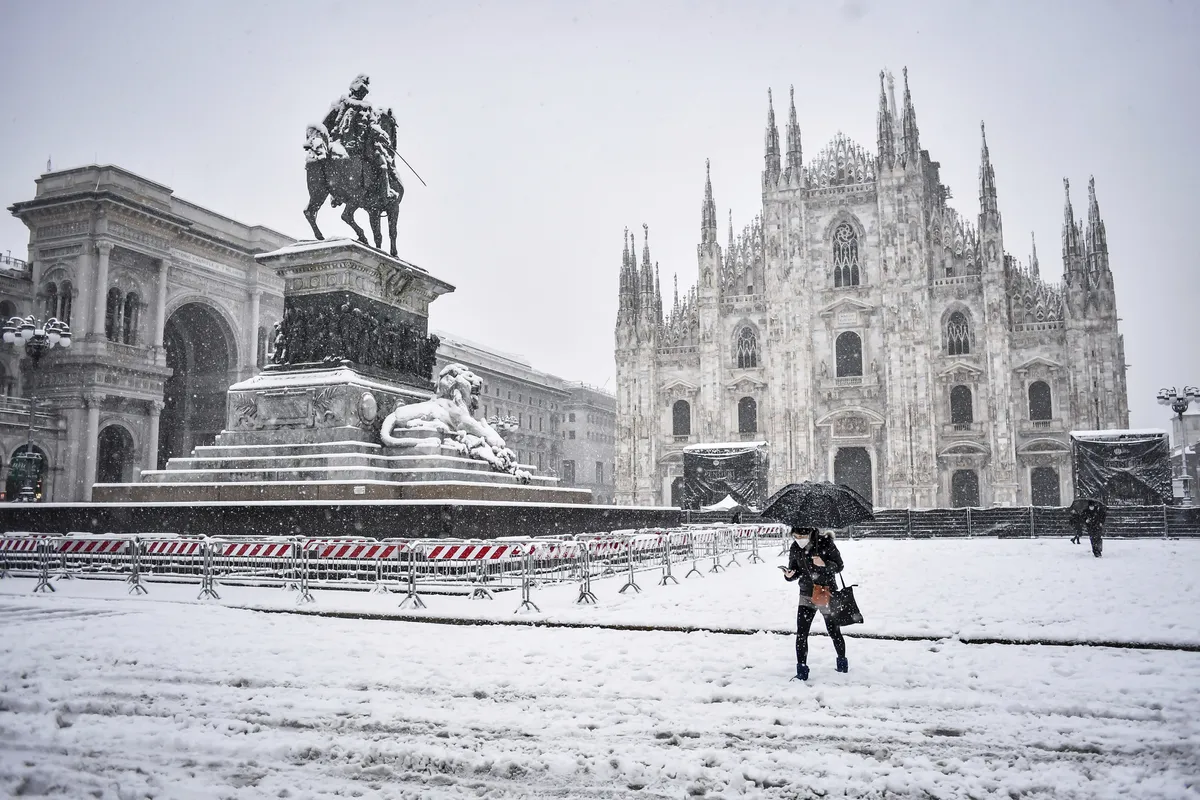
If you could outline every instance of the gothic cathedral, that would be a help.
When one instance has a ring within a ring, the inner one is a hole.
[[[1069,431],[1128,427],[1125,362],[1105,235],[1093,183],[1089,180],[1087,222],[1076,221],[1067,187],[1062,235],[1063,273],[1060,284],[1041,279],[1035,246],[1027,266],[1006,253],[994,174],[984,137],[979,172],[980,215],[975,225],[949,206],[937,163],[922,148],[905,69],[902,105],[897,107],[892,76],[880,74],[877,151],[872,154],[840,133],[805,166],[793,97],[783,151],[769,93],[761,213],[735,238],[731,220],[727,245],[720,246],[711,180],[706,174],[698,252],[699,282],[664,309],[658,271],[645,241],[639,262],[632,234],[625,237],[615,335],[617,382],[617,503],[676,505],[682,476],[682,450],[689,443],[767,441],[771,490],[806,479],[835,481],[855,487],[881,508],[1066,504],[1073,497]]]

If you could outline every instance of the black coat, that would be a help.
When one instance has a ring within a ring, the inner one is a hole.
[[[788,570],[796,573],[794,577],[786,580],[798,581],[798,587],[802,597],[811,596],[814,584],[835,588],[836,574],[841,572],[844,566],[842,558],[832,536],[819,534],[811,537],[807,546],[802,548],[793,540],[789,552]],[[824,566],[818,566],[812,563],[813,556],[819,556],[824,562]]]

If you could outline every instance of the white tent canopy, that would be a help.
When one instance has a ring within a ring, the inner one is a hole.
[[[711,512],[717,512],[730,511],[736,509],[746,509],[743,505],[734,499],[731,495],[727,494],[723,499],[711,505],[701,507],[700,511]]]

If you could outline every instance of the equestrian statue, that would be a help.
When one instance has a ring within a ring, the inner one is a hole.
[[[349,93],[335,102],[321,123],[308,126],[304,144],[309,202],[304,212],[317,240],[324,240],[315,218],[328,197],[333,207],[345,206],[341,217],[355,232],[360,243],[369,244],[364,232],[353,217],[359,208],[367,211],[376,248],[382,249],[381,217],[388,216],[390,255],[397,256],[396,227],[398,208],[405,190],[397,171],[397,160],[408,164],[396,151],[396,119],[391,109],[377,110],[364,99],[369,90],[369,76],[359,75],[351,84]]]

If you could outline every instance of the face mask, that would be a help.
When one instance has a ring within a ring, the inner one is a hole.
[[[807,546],[809,542],[809,537],[805,536],[806,537],[794,537],[794,541],[802,548]]]

